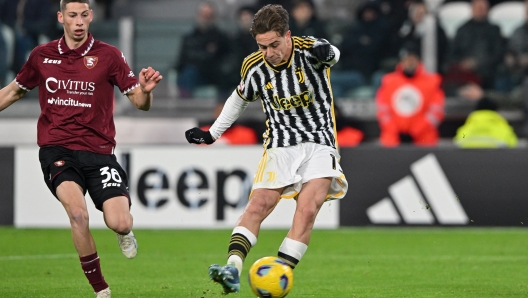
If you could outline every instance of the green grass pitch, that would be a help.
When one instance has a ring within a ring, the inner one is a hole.
[[[528,233],[527,229],[451,228],[354,228],[346,229],[314,231],[309,249],[301,262],[294,271],[294,286],[288,297],[458,297],[528,297]],[[127,260],[119,250],[115,235],[109,230],[94,230],[93,234],[96,241],[104,275],[112,290],[113,297],[205,297],[221,297],[221,287],[212,283],[207,277],[207,268],[211,263],[225,263],[230,230],[134,230],[139,243],[139,253],[134,260]],[[0,297],[94,297],[90,287],[82,272],[70,236],[68,229],[26,229],[0,228]],[[279,230],[263,230],[256,245],[248,256],[242,277],[242,289],[240,294],[231,294],[227,297],[254,297],[247,284],[247,272],[251,263],[263,256],[274,255],[287,231]]]

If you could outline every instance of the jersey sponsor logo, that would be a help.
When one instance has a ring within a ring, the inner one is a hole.
[[[61,167],[65,165],[65,161],[63,160],[57,160],[59,161],[55,161],[54,164],[56,167]]]
[[[67,94],[80,95],[92,95],[95,90],[95,82],[90,82],[67,80],[59,80],[53,77],[46,78],[45,84],[47,91],[51,93],[55,93],[59,90],[66,90]]]
[[[297,95],[287,98],[279,98],[277,94],[273,95],[273,99],[270,103],[273,109],[278,110],[289,110],[295,108],[301,107],[305,108],[314,102],[313,96],[311,92],[307,90]]]
[[[84,64],[88,69],[92,69],[93,68],[97,65],[98,59],[98,57],[96,56],[85,56],[84,59]]]
[[[52,59],[46,58],[45,57],[43,63],[46,64],[61,64],[61,62],[63,61],[59,60]]]
[[[274,88],[273,84],[272,84],[270,80],[265,86],[265,90],[269,90]]]
[[[387,197],[378,202],[367,209],[367,215],[370,221],[375,224],[399,224],[402,216],[406,224],[421,224],[430,225],[435,223],[435,217],[437,222],[444,225],[463,225],[468,224],[469,219],[458,198],[441,167],[435,155],[431,153],[410,165],[412,176],[408,175],[388,187],[389,192],[391,199]]]
[[[91,108],[91,104],[87,103],[82,103],[77,100],[75,100],[71,98],[66,99],[54,98],[48,98],[48,104],[52,105],[67,106],[82,107],[87,108]]]

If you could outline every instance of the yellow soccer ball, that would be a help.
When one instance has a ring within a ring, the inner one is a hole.
[[[278,298],[285,297],[290,291],[293,285],[293,271],[284,261],[277,257],[265,257],[256,261],[249,269],[249,283],[253,293],[262,298]]]

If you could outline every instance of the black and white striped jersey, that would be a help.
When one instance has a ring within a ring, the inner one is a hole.
[[[262,106],[267,118],[266,122],[267,130],[264,135],[264,147],[269,148],[291,146],[307,141],[329,146],[336,148],[335,122],[332,92],[330,82],[330,64],[320,62],[309,52],[316,39],[312,37],[300,37],[292,36],[293,50],[288,61],[276,66],[269,64],[264,58],[263,52],[256,52],[246,57],[242,64],[241,71],[241,82],[237,89],[237,93],[243,100],[251,102],[261,99]]]

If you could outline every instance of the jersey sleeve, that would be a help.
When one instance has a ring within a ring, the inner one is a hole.
[[[110,69],[110,79],[112,83],[118,87],[121,92],[125,95],[134,89],[139,86],[139,81],[130,68],[123,53],[116,48],[111,47],[112,53],[111,55],[112,59],[112,66]]]
[[[257,64],[261,60],[262,54],[259,52],[257,52],[245,58],[242,64],[241,71],[240,70],[241,77],[241,81],[236,90],[239,96],[245,101],[249,102],[253,102],[260,98],[256,82],[253,80],[251,75],[254,71],[255,64]]]
[[[38,54],[40,51],[40,47],[36,47],[30,54],[28,59],[21,69],[17,75],[15,80],[17,85],[22,89],[26,91],[29,91],[36,87],[39,83],[39,72],[37,68],[38,62]]]

